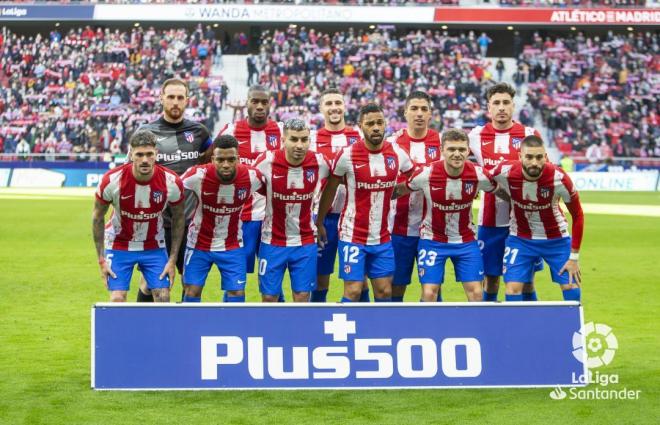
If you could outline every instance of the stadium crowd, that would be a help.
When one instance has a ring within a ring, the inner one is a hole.
[[[208,77],[215,51],[220,48],[210,27],[203,28],[200,24],[193,32],[182,29],[158,30],[138,27],[128,31],[81,27],[62,34],[56,29],[46,36],[39,34],[32,36],[20,35],[3,27],[0,37],[0,152],[22,156],[30,152],[46,154],[46,158],[67,157],[69,153],[86,154],[104,153],[106,156],[126,152],[128,137],[142,124],[152,120],[159,115],[159,88],[165,79],[179,74],[190,81],[191,97],[188,115],[212,129],[228,90],[221,79]]]
[[[528,99],[533,108],[539,112],[548,130],[548,135],[563,152],[585,154],[591,145],[602,145],[604,157],[660,157],[660,113],[658,99],[660,92],[660,63],[658,34],[651,32],[630,33],[626,35],[619,35],[609,32],[605,37],[587,37],[580,32],[573,37],[553,39],[536,36],[532,45],[526,46],[520,59],[516,78],[519,83],[528,82]]]
[[[432,127],[441,130],[448,127],[470,128],[485,123],[486,117],[481,100],[491,81],[491,75],[487,70],[488,62],[482,58],[479,37],[472,31],[451,37],[447,32],[416,30],[401,37],[388,29],[377,29],[366,31],[350,29],[342,32],[326,33],[311,28],[302,27],[264,33],[261,40],[261,51],[257,59],[260,82],[269,86],[276,95],[275,119],[282,120],[301,114],[313,125],[318,125],[321,121],[317,103],[323,87],[336,86],[347,96],[347,122],[356,123],[359,108],[370,101],[377,101],[383,108],[389,120],[387,131],[396,131],[404,126],[402,111],[406,95],[414,89],[425,90],[433,96],[434,108]]]

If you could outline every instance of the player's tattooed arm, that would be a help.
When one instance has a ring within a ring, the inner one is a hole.
[[[507,193],[505,189],[498,185],[494,191],[493,190],[493,194],[497,196],[499,198],[507,202],[510,202],[510,197],[508,193]]]
[[[407,194],[411,193],[411,190],[407,187],[406,183],[400,183],[395,186],[392,196],[392,199],[396,199]]]
[[[104,235],[105,215],[109,208],[109,204],[102,203],[96,198],[92,218],[92,232],[102,279],[107,284],[107,280],[108,276],[117,277],[112,271],[110,265],[106,260],[104,256]]]
[[[168,261],[159,278],[162,279],[167,275],[170,281],[170,287],[173,285],[175,276],[176,263],[183,238],[185,222],[184,212],[185,202],[181,202],[175,205],[170,205],[172,215],[171,228],[172,233],[170,251]]]

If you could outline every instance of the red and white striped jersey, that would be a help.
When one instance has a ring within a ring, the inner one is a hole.
[[[513,211],[511,215],[510,234],[526,239],[555,239],[569,236],[568,224],[558,202],[561,197],[568,204],[578,197],[577,192],[569,176],[557,167],[550,163],[546,163],[539,179],[535,181],[527,181],[523,175],[522,165],[520,161],[506,161],[497,166],[492,173],[493,179],[505,190],[510,194]]]
[[[419,236],[419,231],[422,220],[424,197],[422,192],[414,192],[392,201],[392,210],[390,214],[390,221],[393,234],[404,236]],[[441,147],[440,138],[438,132],[430,128],[423,139],[416,139],[411,137],[405,129],[402,135],[397,138],[390,138],[389,141],[395,143],[409,155],[413,163],[417,167],[421,167],[426,165],[441,158]],[[401,174],[398,178],[397,183],[405,182],[407,178]]]
[[[423,219],[419,233],[420,238],[445,243],[464,243],[474,241],[476,228],[472,222],[472,204],[480,190],[490,192],[494,190],[495,186],[489,174],[480,167],[466,161],[463,172],[457,177],[449,176],[446,171],[444,161],[437,161],[428,166],[416,170],[406,183],[409,189],[421,193],[424,199]]]
[[[339,226],[339,238],[343,241],[366,245],[375,245],[389,242],[391,238],[388,223],[388,219],[393,190],[400,172],[407,173],[413,169],[413,164],[408,154],[395,144],[384,142],[380,151],[369,151],[363,141],[343,149],[338,153],[334,163],[332,173],[339,178],[343,178],[347,189],[347,196],[341,214]]]
[[[266,197],[265,217],[263,222],[261,240],[266,243],[278,246],[298,246],[316,243],[315,235],[316,229],[312,217],[312,208],[315,196],[320,187],[320,182],[328,177],[330,168],[323,155],[308,151],[301,165],[291,166],[286,159],[284,150],[267,152],[258,158],[256,168],[265,176],[266,182],[265,189],[260,190]]]
[[[524,126],[520,123],[514,122],[512,127],[506,130],[497,130],[489,123],[483,126],[476,126],[469,134],[469,141],[470,149],[478,164],[486,170],[491,172],[501,161],[518,160],[521,142],[527,136],[532,135],[541,136],[534,128]],[[509,203],[497,197],[493,194],[484,193],[481,199],[478,221],[479,226],[496,227],[504,227],[509,225],[510,208]]]
[[[362,134],[360,129],[346,126],[343,130],[335,131],[331,131],[324,128],[310,132],[310,150],[322,154],[330,165],[333,162],[337,152],[343,148],[362,140]],[[346,197],[346,189],[344,185],[340,185],[337,189],[336,195],[329,213],[333,213],[337,214],[341,213]]]
[[[227,125],[221,130],[220,135],[233,135],[239,142],[238,152],[241,163],[246,165],[253,166],[258,156],[265,151],[278,150],[282,147],[283,123],[268,120],[265,126],[257,128],[248,126],[247,118]],[[241,216],[241,221],[261,221],[264,217],[265,200],[260,194],[255,193],[251,199],[247,202],[243,209]]]
[[[243,247],[242,233],[241,210],[252,194],[263,187],[264,181],[263,175],[257,170],[242,164],[238,164],[234,180],[228,183],[223,183],[218,176],[214,164],[206,164],[193,167],[186,171],[182,178],[185,189],[192,191],[196,195],[197,205],[188,229],[187,243],[190,248],[206,251],[225,251]]]
[[[162,166],[155,165],[153,175],[149,182],[143,183],[137,181],[132,172],[133,163],[127,163],[105,173],[96,191],[96,199],[105,204],[112,204],[114,209],[111,219],[105,226],[105,249],[139,251],[161,248],[165,247],[163,224],[163,212],[168,204],[177,205],[184,199],[182,181],[176,173]]]

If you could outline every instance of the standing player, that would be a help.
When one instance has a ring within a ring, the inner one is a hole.
[[[520,144],[524,137],[531,135],[541,136],[536,130],[513,121],[515,89],[505,83],[498,83],[488,89],[486,96],[491,123],[476,127],[469,133],[470,148],[480,166],[489,171],[493,170],[500,162],[508,160],[517,160],[519,156]],[[482,249],[485,276],[484,283],[484,301],[497,301],[500,277],[503,273],[502,264],[505,240],[509,233],[509,222],[510,206],[508,202],[498,198],[494,194],[484,193],[481,199],[478,221],[478,239]],[[526,301],[534,301],[538,299],[532,280],[530,285],[526,285],[523,296]],[[543,263],[540,261],[534,264],[537,271],[543,269]]]
[[[422,301],[431,302],[441,299],[441,286],[444,281],[445,264],[447,259],[451,259],[455,269],[456,280],[462,282],[468,301],[482,301],[483,260],[475,236],[475,228],[472,222],[472,202],[481,189],[490,193],[496,188],[487,173],[467,160],[469,151],[467,134],[460,130],[450,129],[442,133],[442,152],[443,160],[437,161],[416,171],[407,182],[397,184],[395,195],[399,195],[417,191],[424,197],[423,221],[421,225],[418,255],[418,273],[422,288]]]
[[[322,155],[309,151],[309,129],[301,119],[289,119],[284,126],[284,150],[264,152],[257,160],[256,167],[264,175],[267,185],[262,192],[266,198],[265,216],[262,229],[258,271],[261,295],[264,302],[277,302],[282,292],[282,281],[287,267],[289,271],[294,302],[309,302],[311,292],[316,286],[317,247],[312,212],[313,202],[321,180],[327,178],[330,167]]]
[[[321,130],[311,132],[310,150],[323,154],[326,160],[331,164],[337,151],[358,142],[362,138],[359,130],[345,125],[345,104],[343,94],[336,88],[332,87],[323,91],[320,98],[320,110],[324,117],[324,126]],[[327,244],[319,252],[317,267],[317,287],[312,293],[311,302],[326,302],[330,278],[334,269],[337,250],[338,236],[338,226],[339,216],[346,197],[346,190],[344,186],[340,185],[330,211],[327,215],[324,224],[327,234]],[[369,302],[369,292],[368,285],[364,285],[359,301]]]
[[[347,188],[347,197],[340,217],[339,230],[340,276],[344,281],[344,293],[342,301],[349,302],[359,300],[365,274],[370,278],[376,302],[391,302],[392,278],[395,269],[394,256],[388,224],[388,218],[393,191],[399,172],[409,173],[414,166],[407,154],[395,144],[384,143],[385,119],[382,109],[378,105],[371,103],[361,108],[359,116],[359,123],[365,139],[341,150],[336,157],[330,177],[321,197],[317,220],[320,245],[327,243],[327,234],[323,223],[334,200],[338,185],[344,180]]]
[[[568,175],[559,168],[548,162],[545,148],[540,137],[534,135],[523,138],[521,150],[520,160],[503,162],[493,170],[493,179],[510,195],[512,208],[510,234],[506,241],[504,256],[504,277],[507,301],[523,301],[523,287],[531,280],[534,262],[540,257],[548,263],[551,273],[552,280],[560,285],[564,300],[580,301],[580,292],[581,275],[578,263],[579,253],[584,225],[584,218],[577,191]],[[560,198],[564,201],[572,217],[572,240],[569,233],[567,221],[559,205]]]
[[[184,112],[189,100],[189,89],[185,81],[173,78],[165,81],[161,88],[160,98],[163,108],[162,116],[157,120],[142,126],[140,130],[148,130],[156,135],[157,149],[157,163],[181,175],[189,168],[197,164],[207,162],[210,155],[212,141],[208,129],[201,123],[184,118]],[[168,208],[163,215],[164,220],[165,238],[167,246],[171,251],[171,213]],[[137,298],[137,302],[151,302],[153,299],[143,277]],[[194,208],[194,200],[186,193],[185,202],[185,217],[189,218]],[[183,257],[186,237],[184,233],[183,240],[184,247],[180,247],[177,262],[177,268],[180,274],[183,270]]]
[[[201,294],[211,267],[215,264],[220,271],[222,279],[221,288],[225,294],[223,298],[226,302],[245,302],[246,267],[242,236],[240,216],[243,206],[253,193],[263,187],[263,177],[259,171],[239,163],[238,152],[238,142],[233,136],[223,135],[216,138],[213,145],[212,164],[199,165],[188,170],[182,177],[184,187],[194,193],[198,201],[188,232],[183,281],[185,285],[184,302],[200,302]]]
[[[392,241],[395,257],[395,271],[392,284],[392,302],[402,302],[407,286],[411,281],[411,276],[418,248],[424,196],[423,192],[415,192],[405,195],[393,201],[392,212]],[[390,141],[395,143],[409,155],[414,165],[420,167],[440,159],[440,137],[436,131],[428,127],[432,116],[432,104],[430,96],[426,93],[421,91],[412,91],[407,98],[404,107],[404,114],[408,127],[397,137],[390,138]],[[399,176],[398,183],[407,181],[405,176]]]
[[[264,152],[277,150],[281,149],[281,137],[282,131],[281,124],[273,121],[268,118],[271,99],[271,94],[265,86],[255,85],[248,88],[247,111],[248,118],[225,126],[219,134],[224,135],[233,135],[238,141],[239,145],[238,152],[241,163],[253,166],[258,156]],[[247,273],[254,273],[255,257],[258,251],[262,224],[265,213],[265,198],[256,192],[245,205],[241,215]]]
[[[155,300],[159,302],[169,302],[171,285],[175,275],[175,265],[184,230],[183,195],[182,182],[176,173],[156,164],[156,136],[148,131],[137,131],[130,139],[131,161],[106,173],[97,189],[93,217],[93,235],[102,276],[113,302],[125,302],[134,267],[138,265]],[[169,204],[171,212],[172,240],[168,257],[165,247],[163,224],[164,211]],[[111,203],[114,210],[111,220],[104,228],[104,217]]]

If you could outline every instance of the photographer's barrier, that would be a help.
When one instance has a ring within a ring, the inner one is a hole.
[[[587,376],[581,351],[572,352],[585,344],[579,332],[583,322],[582,307],[576,302],[530,302],[525,303],[359,304],[167,304],[97,304],[92,309],[92,388],[101,390],[250,389],[337,389],[577,386],[575,376]]]

